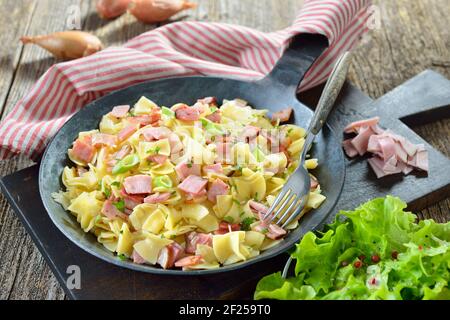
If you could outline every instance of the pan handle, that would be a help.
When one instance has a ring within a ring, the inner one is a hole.
[[[296,92],[298,86],[308,70],[314,62],[323,52],[328,46],[328,40],[325,36],[318,34],[309,34],[305,33],[294,36],[287,48],[270,73],[260,81],[267,85],[280,84],[283,86],[292,88]]]

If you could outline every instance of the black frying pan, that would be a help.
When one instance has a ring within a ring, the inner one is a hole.
[[[128,104],[132,105],[142,96],[146,96],[160,105],[170,106],[179,102],[193,104],[199,97],[214,96],[220,101],[227,99],[242,98],[255,108],[264,108],[274,112],[290,106],[294,109],[293,123],[306,128],[312,115],[312,111],[296,99],[296,91],[298,84],[311,65],[327,46],[327,40],[324,36],[303,34],[295,37],[270,74],[262,80],[251,82],[215,77],[182,77],[146,82],[113,92],[87,105],[71,118],[58,132],[47,147],[42,159],[39,175],[39,185],[42,201],[52,220],[62,233],[78,246],[97,257],[113,264],[135,270],[159,274],[195,275],[217,273],[235,270],[280,254],[290,248],[307,232],[318,227],[332,211],[340,195],[343,186],[345,173],[344,160],[339,137],[326,125],[318,136],[311,152],[313,156],[319,159],[319,168],[314,171],[327,198],[320,208],[309,213],[303,217],[298,228],[288,234],[280,244],[247,261],[211,270],[197,270],[193,271],[167,270],[152,266],[135,264],[130,261],[122,261],[100,244],[92,234],[83,231],[74,217],[51,199],[51,194],[63,188],[60,177],[64,167],[68,164],[67,151],[80,132],[97,128],[102,116],[110,111],[114,105]]]

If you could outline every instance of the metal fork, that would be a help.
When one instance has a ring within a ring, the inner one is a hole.
[[[327,82],[322,93],[316,109],[308,128],[304,145],[300,158],[299,165],[285,184],[280,192],[267,212],[263,217],[263,220],[271,223],[277,218],[276,224],[284,228],[296,219],[300,218],[309,196],[310,188],[310,177],[308,172],[304,166],[306,156],[315,137],[320,131],[327,118],[342,87],[345,81],[350,59],[350,52],[345,52],[337,61]]]

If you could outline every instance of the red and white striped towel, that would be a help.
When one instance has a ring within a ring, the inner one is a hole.
[[[266,33],[240,26],[218,23],[186,22],[173,23],[142,34],[130,40],[123,47],[111,47],[88,57],[54,65],[42,76],[27,95],[21,99],[0,125],[0,159],[4,159],[20,153],[26,154],[35,160],[42,153],[49,138],[76,112],[85,105],[109,92],[147,80],[176,76],[205,75],[231,77],[252,80],[261,78],[270,71],[283,52],[290,38],[299,33],[318,33],[327,36],[330,46],[318,59],[302,81],[300,90],[305,90],[321,83],[327,78],[335,60],[341,53],[352,48],[366,30],[367,8],[371,0],[305,0],[304,6],[291,26],[278,32]]]

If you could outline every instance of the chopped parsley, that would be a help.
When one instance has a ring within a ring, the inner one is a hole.
[[[120,201],[113,203],[113,204],[119,211],[124,212],[125,208],[125,205],[124,200],[120,200]]]
[[[256,220],[256,218],[252,217],[247,217],[243,219],[241,223],[241,230],[245,231],[249,231],[250,229],[251,224],[255,222]]]
[[[105,188],[103,192],[104,193],[106,198],[109,198],[111,195],[111,191],[107,188]]]
[[[111,186],[114,186],[119,188],[120,186],[120,182],[119,181],[115,181],[111,183]]]
[[[157,147],[151,148],[146,152],[149,153],[153,154],[157,154],[159,153],[161,149],[160,146],[155,146]]]
[[[190,162],[188,162],[187,165],[188,168],[192,168],[192,163]]]
[[[101,220],[101,215],[97,215],[94,221],[95,225],[96,224]]]
[[[256,201],[260,200],[258,198],[258,192],[255,192],[253,199]]]
[[[219,109],[217,107],[213,106],[211,107],[210,108],[211,113],[213,113],[217,111]]]
[[[128,260],[127,259],[127,257],[123,254],[118,254],[117,257],[122,261]]]
[[[236,199],[233,198],[232,201],[238,205],[240,205],[240,202]]]
[[[234,218],[230,216],[226,216],[222,219],[225,221],[229,223],[234,223]]]

